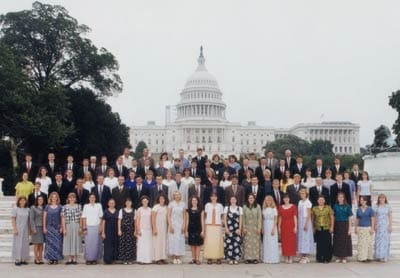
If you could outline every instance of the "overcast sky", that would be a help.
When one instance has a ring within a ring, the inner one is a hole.
[[[227,108],[227,118],[231,121],[245,123],[253,119],[260,125],[279,127],[288,127],[303,122],[319,122],[322,113],[324,121],[350,121],[361,125],[361,145],[371,144],[373,137],[373,130],[382,123],[391,128],[396,118],[396,113],[388,104],[388,96],[400,87],[400,25],[399,21],[400,1],[337,0],[331,1],[309,0],[278,1],[190,0],[143,0],[139,1],[109,0],[68,0],[64,1],[41,1],[63,5],[81,23],[88,25],[93,31],[88,35],[98,47],[103,46],[115,55],[120,64],[120,74],[124,83],[123,93],[108,100],[114,111],[118,112],[127,125],[140,125],[152,120],[164,125],[165,105],[179,102],[179,94],[186,80],[196,68],[200,45],[204,46],[207,69],[217,77]],[[0,0],[0,13],[30,8],[33,1],[17,0]]]

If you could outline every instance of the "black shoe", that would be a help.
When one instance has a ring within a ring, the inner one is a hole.
[[[21,263],[17,261],[15,262],[15,266],[21,266]]]
[[[73,265],[77,265],[78,264],[77,261],[73,261],[71,262]]]
[[[24,265],[28,265],[28,262],[24,261],[22,261],[21,264]]]
[[[67,260],[66,265],[70,265],[74,262],[71,261],[68,261]]]

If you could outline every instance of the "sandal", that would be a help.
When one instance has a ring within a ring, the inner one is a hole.
[[[213,263],[212,260],[207,260],[207,264],[211,265]]]

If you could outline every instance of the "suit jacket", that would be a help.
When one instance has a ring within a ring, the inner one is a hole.
[[[255,176],[257,176],[259,184],[264,184],[265,178],[264,180],[264,175],[263,171],[264,171],[261,166],[258,166],[255,171]],[[268,169],[271,171],[272,170],[267,167],[266,166],[265,170]]]
[[[150,189],[143,184],[142,183],[140,194],[137,189],[137,185],[134,187],[130,189],[130,195],[135,209],[139,208],[141,206],[140,202],[140,198],[143,196],[147,196],[150,198],[151,198],[151,194]]]
[[[56,173],[60,171],[61,170],[59,164],[58,164],[55,162],[52,169],[52,166],[51,168],[49,162],[48,162],[43,165],[43,166],[47,169],[48,175],[52,180],[54,183]]]
[[[164,179],[166,178],[166,174],[168,170],[167,168],[163,167],[157,167],[155,171],[157,172],[153,173],[157,176],[162,176],[163,180]]]
[[[158,197],[161,195],[167,196],[165,197],[168,198],[168,186],[162,184],[161,194],[158,190],[158,185],[155,186],[150,189],[150,206],[152,207],[154,206],[156,202]]]
[[[139,176],[141,176],[143,178],[145,176],[144,169],[138,166],[135,168],[128,169],[131,170],[135,171],[136,177]]]
[[[36,198],[35,196],[35,192],[31,193],[28,197],[28,207],[30,207],[36,204],[35,203],[35,202],[38,197],[43,197],[44,201],[44,204],[47,204],[47,196],[44,192],[40,192],[38,196]]]
[[[77,163],[73,162],[72,165],[72,169],[73,175],[74,177],[78,177],[79,172],[80,168],[80,167]],[[68,163],[66,163],[62,168],[62,173],[65,174],[65,173],[68,168]]]
[[[351,205],[352,204],[351,200],[351,196],[350,187],[349,185],[343,182],[342,183],[342,188],[340,191],[337,183],[333,184],[330,189],[330,203],[332,206],[337,203],[337,197],[339,192],[340,192],[344,193],[347,204]]]
[[[270,191],[268,195],[272,196],[273,199],[276,205],[278,206],[283,204],[283,198],[284,192],[283,192],[280,190],[277,191],[279,196],[279,202],[278,204],[277,197],[275,195],[275,191],[273,190],[271,191]]]
[[[61,186],[59,187],[56,182],[49,186],[49,196],[52,192],[56,192],[59,194],[60,202],[63,205],[65,205],[69,193],[73,191],[74,187],[73,182],[69,182],[65,179],[63,179],[61,183]]]
[[[175,177],[176,173],[183,173],[184,168],[182,167],[184,166],[181,166],[177,168],[174,166],[173,165],[171,169],[170,169],[172,177]]]
[[[200,196],[197,195],[199,194],[196,194],[196,190],[195,185],[193,185],[189,187],[188,192],[188,209],[190,206],[190,200],[192,196],[197,196],[198,198],[199,196],[200,202],[199,207],[203,209],[205,204],[203,203],[204,199],[204,195],[205,187],[204,185],[200,185]]]
[[[138,165],[140,168],[144,168],[145,167],[144,164],[144,160],[145,160],[143,157],[138,160]],[[153,169],[155,166],[155,162],[153,158],[152,157],[148,157],[150,161],[150,165]]]
[[[72,191],[76,194],[77,202],[77,203],[81,205],[81,207],[82,209],[85,204],[89,203],[89,196],[90,192],[87,190],[83,188],[82,187],[82,192],[80,197],[79,198],[78,189],[76,188]]]
[[[325,177],[325,172],[327,169],[327,168],[323,166],[322,165],[321,170],[322,168],[321,173],[318,173],[318,170],[316,166],[312,171],[312,177],[316,178],[317,177],[322,177],[320,178],[325,179],[326,175]]]
[[[218,177],[220,181],[221,179],[222,181],[223,176],[223,174],[226,170],[228,172],[230,176],[234,175],[236,172],[237,171],[233,168],[229,166],[227,167],[223,167],[219,169]]]
[[[256,202],[261,206],[262,206],[264,199],[264,188],[259,183],[256,197]],[[249,194],[252,193],[252,185],[250,185],[246,187],[246,202],[247,202]]]
[[[346,168],[344,166],[340,165],[339,168],[339,173],[337,170],[336,166],[334,165],[330,168],[332,172],[332,178],[335,179],[335,178],[338,173],[343,174],[346,170]]]
[[[239,168],[238,174],[239,184],[241,184],[243,180],[243,179],[247,178],[245,176],[245,171],[246,171],[242,166],[240,170]],[[250,172],[254,174],[254,170],[252,168],[248,167],[248,169]]]
[[[293,168],[292,168],[291,172],[293,175],[296,174],[301,174],[299,175],[303,178],[305,175],[306,169],[307,169],[306,165],[302,164],[302,166],[300,169],[297,164],[297,162]]]
[[[329,189],[321,185],[322,188],[321,193],[321,195],[318,191],[317,186],[312,186],[309,190],[309,198],[314,208],[314,206],[318,206],[318,202],[317,202],[320,195],[324,196],[326,201],[326,204],[329,205],[331,200],[330,199]]]
[[[105,177],[107,174],[107,172],[110,167],[107,164],[104,171],[103,170],[103,166],[101,165],[97,167],[96,170],[96,176],[100,174],[101,174]]]
[[[353,180],[356,186],[357,189],[358,187],[357,185],[358,181],[362,179],[362,175],[360,171],[358,171],[358,175],[357,175],[353,172],[351,172],[350,177],[351,180]]]
[[[95,185],[91,190],[91,192],[95,194],[96,198],[96,202],[97,202],[101,203],[104,212],[105,209],[107,209],[109,199],[111,198],[111,191],[109,187],[103,184],[103,187],[101,197],[101,202],[100,201],[100,194],[98,189],[98,185]]]
[[[38,165],[35,163],[31,162],[31,166],[29,170],[27,168],[27,164],[25,161],[21,163],[19,167],[19,177],[22,177],[22,174],[25,172],[29,173],[28,174],[28,179],[33,183],[34,183],[38,173]]]
[[[269,165],[268,160],[270,158],[266,158],[267,162],[268,169],[269,168],[270,168],[272,172],[271,174],[274,175],[275,170],[278,166],[279,168],[279,163],[278,159],[274,158],[272,158],[271,165]]]
[[[242,207],[245,203],[245,199],[246,193],[245,188],[241,185],[237,185],[237,189],[235,194],[232,187],[232,186],[233,185],[229,186],[225,189],[225,206],[229,206],[231,197],[235,196],[237,200],[237,205]]]
[[[195,160],[197,163],[197,168],[200,169],[204,170],[205,168],[205,164],[208,159],[206,155],[202,156],[199,160],[198,156],[196,156],[192,159]]]
[[[264,196],[269,195],[270,195],[270,193],[273,189],[271,180],[265,180],[263,185],[264,191]]]
[[[274,172],[274,177],[275,179],[279,179],[279,180],[283,179],[284,175],[284,172],[285,172],[287,168],[285,167],[284,171],[282,172],[281,171],[280,166],[277,166],[279,167],[275,169]]]
[[[151,170],[155,176],[156,174],[156,169],[154,167],[150,166],[147,170],[147,172],[145,168],[144,166],[142,169],[142,178],[145,179],[145,177],[148,171],[149,171]]]
[[[82,178],[83,178],[86,172],[85,173],[85,168],[82,166],[81,168],[80,166],[77,177]],[[96,178],[95,171],[93,171],[93,170],[89,165],[87,170],[91,175],[93,180],[97,179]]]
[[[117,165],[114,165],[113,170],[114,168],[115,174],[116,177],[123,176],[126,180],[129,176],[129,171],[127,167],[123,166],[122,165],[122,169],[121,173]]]
[[[218,199],[217,202],[223,205],[225,204],[225,194],[224,189],[220,186],[218,186],[215,188]],[[204,205],[210,202],[210,198],[211,194],[213,191],[213,187],[211,186],[205,188],[204,193],[203,203]]]
[[[285,159],[285,164],[286,168],[291,170],[292,172],[293,168],[297,165],[297,162],[295,158],[291,157],[290,159],[290,163],[288,165],[287,159],[285,156],[284,161]]]
[[[119,186],[118,186],[114,188],[113,187],[111,194],[112,197],[115,201],[116,205],[116,209],[119,210],[125,207],[125,203],[127,198],[130,197],[130,190],[126,187],[124,186],[121,192],[119,189]]]
[[[297,206],[300,199],[299,193],[300,189],[306,188],[305,186],[299,185],[297,192],[294,184],[290,184],[292,185],[288,185],[286,191],[287,189],[287,194],[289,195],[290,199],[290,203],[295,205]]]

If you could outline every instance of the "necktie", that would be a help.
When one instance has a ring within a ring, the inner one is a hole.
[[[27,162],[27,171],[29,174],[30,171],[30,167],[31,169],[30,165],[30,164],[31,163]]]
[[[102,199],[102,195],[103,189],[101,184],[99,187],[99,201],[100,203]]]
[[[253,194],[256,194],[256,186],[253,186]]]
[[[235,185],[232,186],[232,187],[234,195],[236,195],[237,190],[237,186]]]
[[[50,167],[53,172],[54,169],[54,163],[50,163]]]
[[[120,192],[122,192],[123,188],[123,186],[120,186],[119,189]]]
[[[196,194],[199,198],[200,196],[200,192],[199,185],[197,185],[196,188]]]
[[[318,186],[317,188],[320,195],[321,193],[321,186]]]
[[[122,173],[122,168],[123,167],[119,166],[119,170],[120,176]]]
[[[138,194],[140,197],[141,191],[141,185],[139,185],[138,188]]]
[[[71,170],[72,170],[72,165],[70,163],[68,169]]]
[[[82,189],[78,189],[78,198],[80,201],[82,194]]]
[[[158,191],[161,195],[162,191],[162,187],[160,185],[158,188]]]
[[[278,206],[280,203],[280,198],[279,193],[276,189],[275,192],[275,198]]]
[[[271,159],[268,159],[268,167],[271,168],[272,168],[271,165]]]

